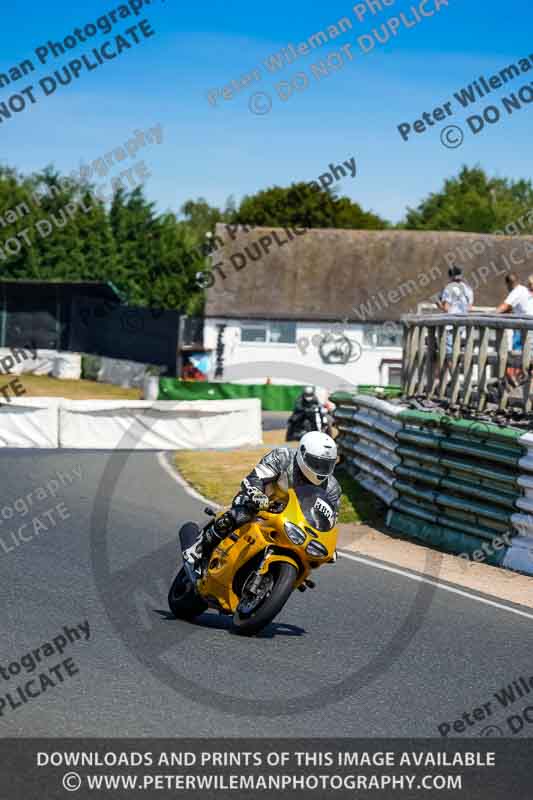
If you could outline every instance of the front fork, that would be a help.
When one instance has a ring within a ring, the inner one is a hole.
[[[262,562],[257,571],[257,577],[259,578],[265,575],[268,571],[271,564],[275,562],[282,562],[289,563],[295,567],[298,572],[298,577],[295,583],[295,588],[302,592],[309,588],[314,589],[316,586],[315,582],[309,578],[309,573],[304,571],[303,575],[300,566],[295,559],[291,558],[288,554],[276,554],[272,548],[267,548]],[[336,551],[332,560],[336,560]],[[254,580],[252,586],[256,585]]]
[[[195,532],[192,527],[189,527],[186,523],[180,530],[179,535],[180,547],[182,553],[194,544],[198,536],[198,531]],[[201,576],[197,568],[187,561],[183,559],[183,564],[187,577],[194,587],[197,582]]]
[[[265,551],[263,559],[257,571],[258,575],[264,576],[268,571],[271,565],[276,562],[283,562],[288,563],[295,567],[299,576],[301,572],[301,568],[297,561],[287,554],[276,554],[273,548],[267,547]]]
[[[186,561],[184,561],[183,564],[187,577],[193,586],[196,586],[197,582],[201,576],[199,572],[193,567],[193,565]]]

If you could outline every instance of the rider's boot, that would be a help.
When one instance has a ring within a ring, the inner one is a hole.
[[[195,567],[203,561],[208,561],[212,553],[221,541],[238,528],[252,519],[257,510],[247,504],[238,503],[229,510],[208,524],[203,530],[194,544],[183,552],[183,559]]]
[[[183,551],[183,559],[192,565],[195,566],[205,559],[208,560],[215,547],[220,543],[226,534],[219,534],[215,529],[215,523],[211,522],[206,526],[192,546]]]

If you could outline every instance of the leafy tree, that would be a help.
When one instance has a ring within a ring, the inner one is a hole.
[[[2,277],[10,279],[25,277],[31,278],[37,277],[38,269],[38,260],[31,249],[31,244],[34,238],[31,233],[37,220],[32,193],[34,189],[34,183],[9,167],[0,167],[0,215],[1,221],[0,246],[7,257],[1,261]],[[28,246],[26,239],[30,242]]]
[[[118,256],[118,268],[113,278],[114,284],[123,291],[132,305],[148,305],[147,300],[155,279],[157,264],[158,236],[158,227],[153,204],[146,201],[141,188],[137,188],[129,194],[122,189],[115,191],[109,214],[112,233]]]
[[[489,178],[483,169],[479,167],[469,168],[465,165],[456,177],[445,180],[443,187],[439,192],[432,193],[414,209],[408,208],[405,223],[399,227],[416,230],[450,230],[468,232],[489,233],[499,230],[504,230],[507,225],[518,219],[533,207],[533,188],[531,181],[521,180],[514,182],[504,178]],[[529,233],[533,231],[533,215],[530,223],[525,218],[522,233]]]
[[[153,274],[154,280],[150,293],[150,306],[158,308],[168,308],[183,309],[191,314],[198,313],[203,305],[203,296],[196,282],[196,274],[198,270],[194,260],[187,258],[188,252],[188,245],[187,232],[178,226],[173,214],[166,214],[159,219],[156,237],[157,257],[157,268]]]
[[[114,269],[115,248],[105,209],[102,203],[93,196],[86,185],[67,179],[62,179],[51,167],[26,178],[0,172],[0,207],[24,208],[25,212],[15,223],[2,231],[4,246],[7,241],[17,239],[23,244],[19,254],[2,263],[2,273],[4,277],[46,280],[61,280],[100,279]],[[12,244],[8,252],[14,249]]]
[[[132,305],[194,310],[200,309],[203,297],[195,279],[196,273],[186,256],[192,240],[192,234],[178,225],[174,214],[156,215],[153,204],[147,201],[141,187],[130,193],[116,191],[109,211],[95,193],[93,187],[86,183],[62,178],[52,167],[26,178],[7,168],[0,169],[0,248],[10,239],[14,240],[9,253],[1,262],[3,277],[18,279],[112,281]],[[23,202],[26,212],[14,221],[12,209]],[[17,235],[22,243],[17,254]]]
[[[123,289],[132,305],[166,309],[197,309],[202,297],[195,279],[196,271],[195,260],[187,257],[193,246],[194,235],[189,230],[178,224],[173,214],[155,215],[154,204],[147,201],[140,186],[128,195],[120,190],[115,194],[110,213],[111,224],[119,258],[119,270],[114,282]]]
[[[40,231],[36,236],[33,251],[38,254],[39,268],[39,278],[43,280],[52,278],[60,280],[109,280],[117,265],[117,253],[107,213],[104,205],[85,184],[68,179],[61,180],[58,174],[47,171],[34,177],[37,193],[41,195],[38,214]]]
[[[131,192],[117,190],[109,210],[89,183],[61,177],[52,167],[25,177],[9,167],[0,167],[0,246],[4,255],[0,262],[3,278],[50,280],[111,280],[132,305],[179,309],[194,313],[201,312],[204,294],[197,284],[196,274],[209,268],[208,255],[220,244],[212,237],[217,223],[281,227],[380,229],[389,227],[389,223],[349,199],[306,183],[297,183],[286,188],[274,187],[243,198],[237,209],[231,197],[223,210],[212,206],[203,198],[186,201],[178,219],[174,213],[157,214],[140,187]],[[446,180],[440,192],[431,194],[414,209],[408,209],[405,222],[398,226],[408,229],[490,232],[503,229],[511,222],[522,219],[520,232],[533,232],[533,188],[530,180],[511,181],[503,178],[489,178],[481,168],[464,166],[456,177]],[[18,207],[26,210],[17,217],[12,210]],[[8,254],[5,242],[10,240],[12,244]]]
[[[235,223],[271,227],[333,228],[354,229],[382,229],[388,227],[388,223],[373,213],[363,211],[360,205],[345,197],[339,198],[330,191],[303,182],[293,184],[286,188],[276,186],[251,196],[246,196],[233,216],[231,221]]]
[[[217,223],[231,223],[235,213],[235,203],[231,196],[226,202],[226,208],[222,210],[210,205],[204,198],[200,198],[195,201],[191,200],[182,205],[181,212],[184,218],[178,224],[183,235],[185,244],[191,255],[195,260],[197,269],[205,269],[205,257],[211,253],[215,247],[213,240],[215,229]]]
[[[234,205],[231,197],[227,202],[227,209],[224,211],[210,205],[203,197],[196,200],[190,200],[183,204],[180,210],[185,219],[180,223],[182,227],[187,229],[197,240],[203,241],[207,232],[213,232],[217,223],[225,221],[234,209]]]
[[[78,274],[85,280],[117,280],[121,282],[121,268],[117,244],[114,238],[110,219],[104,204],[92,194],[90,189],[80,192],[80,201],[74,221],[76,226],[78,239],[78,248],[83,266]],[[77,275],[72,278],[77,280]]]

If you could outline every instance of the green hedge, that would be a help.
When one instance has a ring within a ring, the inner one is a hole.
[[[296,400],[303,391],[304,386],[291,386],[267,384],[253,385],[216,382],[187,381],[171,378],[161,378],[159,385],[159,393],[158,400],[173,400],[177,401],[242,399],[257,398],[261,400],[262,410],[267,411],[292,411]]]

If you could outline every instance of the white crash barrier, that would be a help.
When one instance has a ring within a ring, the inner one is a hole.
[[[59,446],[63,448],[149,450],[159,450],[229,448],[262,444],[261,404],[259,399],[240,400],[168,402],[130,401],[62,401],[59,408]]]
[[[57,398],[14,398],[0,406],[0,447],[15,448],[39,448],[54,449],[58,447],[59,437],[59,407],[61,400]]]
[[[4,373],[15,374],[52,375],[57,378],[79,380],[81,376],[81,355],[77,353],[66,352],[50,349],[43,349],[33,350],[27,348],[0,348],[0,370]]]
[[[138,362],[102,357],[100,361],[100,368],[96,379],[100,382],[116,385],[126,388],[132,387],[137,388],[142,387],[145,375],[149,365]]]
[[[55,357],[51,375],[57,379],[70,380],[79,380],[81,376],[82,366],[80,354],[64,353],[60,353]]]
[[[173,402],[127,401],[72,401],[61,398],[17,398],[0,406],[0,447],[22,448],[121,449],[164,450],[226,448],[261,445],[262,441],[261,404],[259,399]]]

